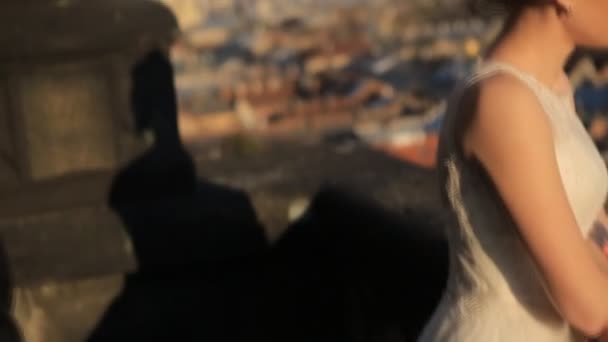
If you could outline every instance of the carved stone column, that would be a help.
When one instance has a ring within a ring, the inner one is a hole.
[[[121,221],[108,207],[106,202],[111,181],[118,168],[141,153],[147,144],[136,134],[129,100],[131,67],[140,55],[152,49],[166,47],[178,28],[174,16],[160,3],[147,0],[5,0],[0,2],[0,237],[5,250],[13,296],[12,313],[26,341],[82,341],[110,302],[120,291],[124,273],[135,268],[133,252]]]

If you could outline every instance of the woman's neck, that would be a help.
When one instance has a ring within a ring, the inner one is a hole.
[[[543,8],[531,8],[525,9],[508,21],[502,33],[488,52],[485,59],[506,62],[511,64],[519,69],[531,74],[541,82],[553,89],[562,91],[565,86],[564,67],[568,58],[574,50],[575,45],[565,28],[561,19],[553,8],[547,7]]]

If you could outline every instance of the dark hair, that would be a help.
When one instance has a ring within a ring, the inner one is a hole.
[[[470,11],[475,14],[484,15],[507,15],[515,13],[526,7],[533,7],[554,6],[559,13],[566,9],[556,0],[468,0],[467,3]]]
[[[131,74],[132,78],[131,101],[136,121],[137,130],[141,131],[147,128],[152,128],[154,115],[161,115],[165,117],[170,124],[177,123],[177,110],[175,86],[172,66],[167,56],[159,50],[153,50],[143,57],[133,68]]]

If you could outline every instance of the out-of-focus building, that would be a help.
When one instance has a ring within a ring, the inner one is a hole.
[[[192,139],[215,141],[224,136],[247,132],[266,137],[323,136],[326,132],[355,130],[364,141],[393,155],[427,167],[433,164],[441,110],[436,110],[457,82],[469,72],[477,59],[502,28],[502,18],[471,16],[466,10],[462,0],[288,0],[163,0],[174,9],[182,25],[183,36],[173,48],[172,57],[177,70],[176,79],[180,102],[182,133]],[[591,60],[581,60],[572,67],[572,83],[577,89],[576,98],[581,110],[594,114],[586,119],[595,137],[604,134],[604,122],[596,117],[608,112],[608,86],[608,69]]]

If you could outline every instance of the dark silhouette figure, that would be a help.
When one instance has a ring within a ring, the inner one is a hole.
[[[171,67],[164,55],[156,51],[142,60],[133,70],[133,106],[139,129],[152,129],[156,137],[155,144],[149,151],[118,174],[111,191],[110,204],[122,218],[133,242],[139,266],[137,271],[127,277],[125,290],[113,304],[90,338],[89,342],[108,341],[331,341],[400,342],[413,340],[437,303],[447,275],[447,250],[437,224],[429,220],[430,214],[403,215],[385,210],[364,196],[343,188],[325,186],[315,196],[307,213],[273,246],[269,246],[247,196],[243,192],[195,178],[193,163],[181,145],[177,132],[175,100]]]
[[[134,161],[118,174],[115,180],[110,193],[110,204],[114,207],[120,206],[121,202],[160,199],[170,196],[191,196],[196,188],[196,179],[194,163],[183,147],[179,138],[176,98],[172,68],[167,58],[159,51],[154,51],[145,57],[132,71],[132,81],[131,100],[137,132],[141,134],[148,130],[152,131],[154,139],[153,146],[150,151]]]
[[[433,218],[432,213],[412,212],[402,215],[388,211],[359,193],[335,186],[326,186],[317,193],[305,218],[291,227],[277,244],[273,252],[276,263],[275,275],[283,286],[277,287],[278,306],[274,311],[282,313],[274,317],[275,327],[272,341],[338,341],[393,342],[414,341],[439,301],[447,276],[447,245],[440,232],[438,218]]]
[[[194,163],[179,141],[175,93],[172,69],[167,57],[156,50],[143,58],[133,69],[132,102],[138,130],[151,129],[155,137],[154,144],[149,151],[131,163],[117,175],[111,189],[110,205],[121,217],[133,243],[138,265],[137,271],[127,276],[125,289],[115,301],[91,336],[89,341],[218,341],[221,336],[233,341],[255,334],[246,327],[256,328],[254,305],[247,303],[257,299],[259,266],[268,248],[265,237],[247,197],[243,192],[196,179]]]

